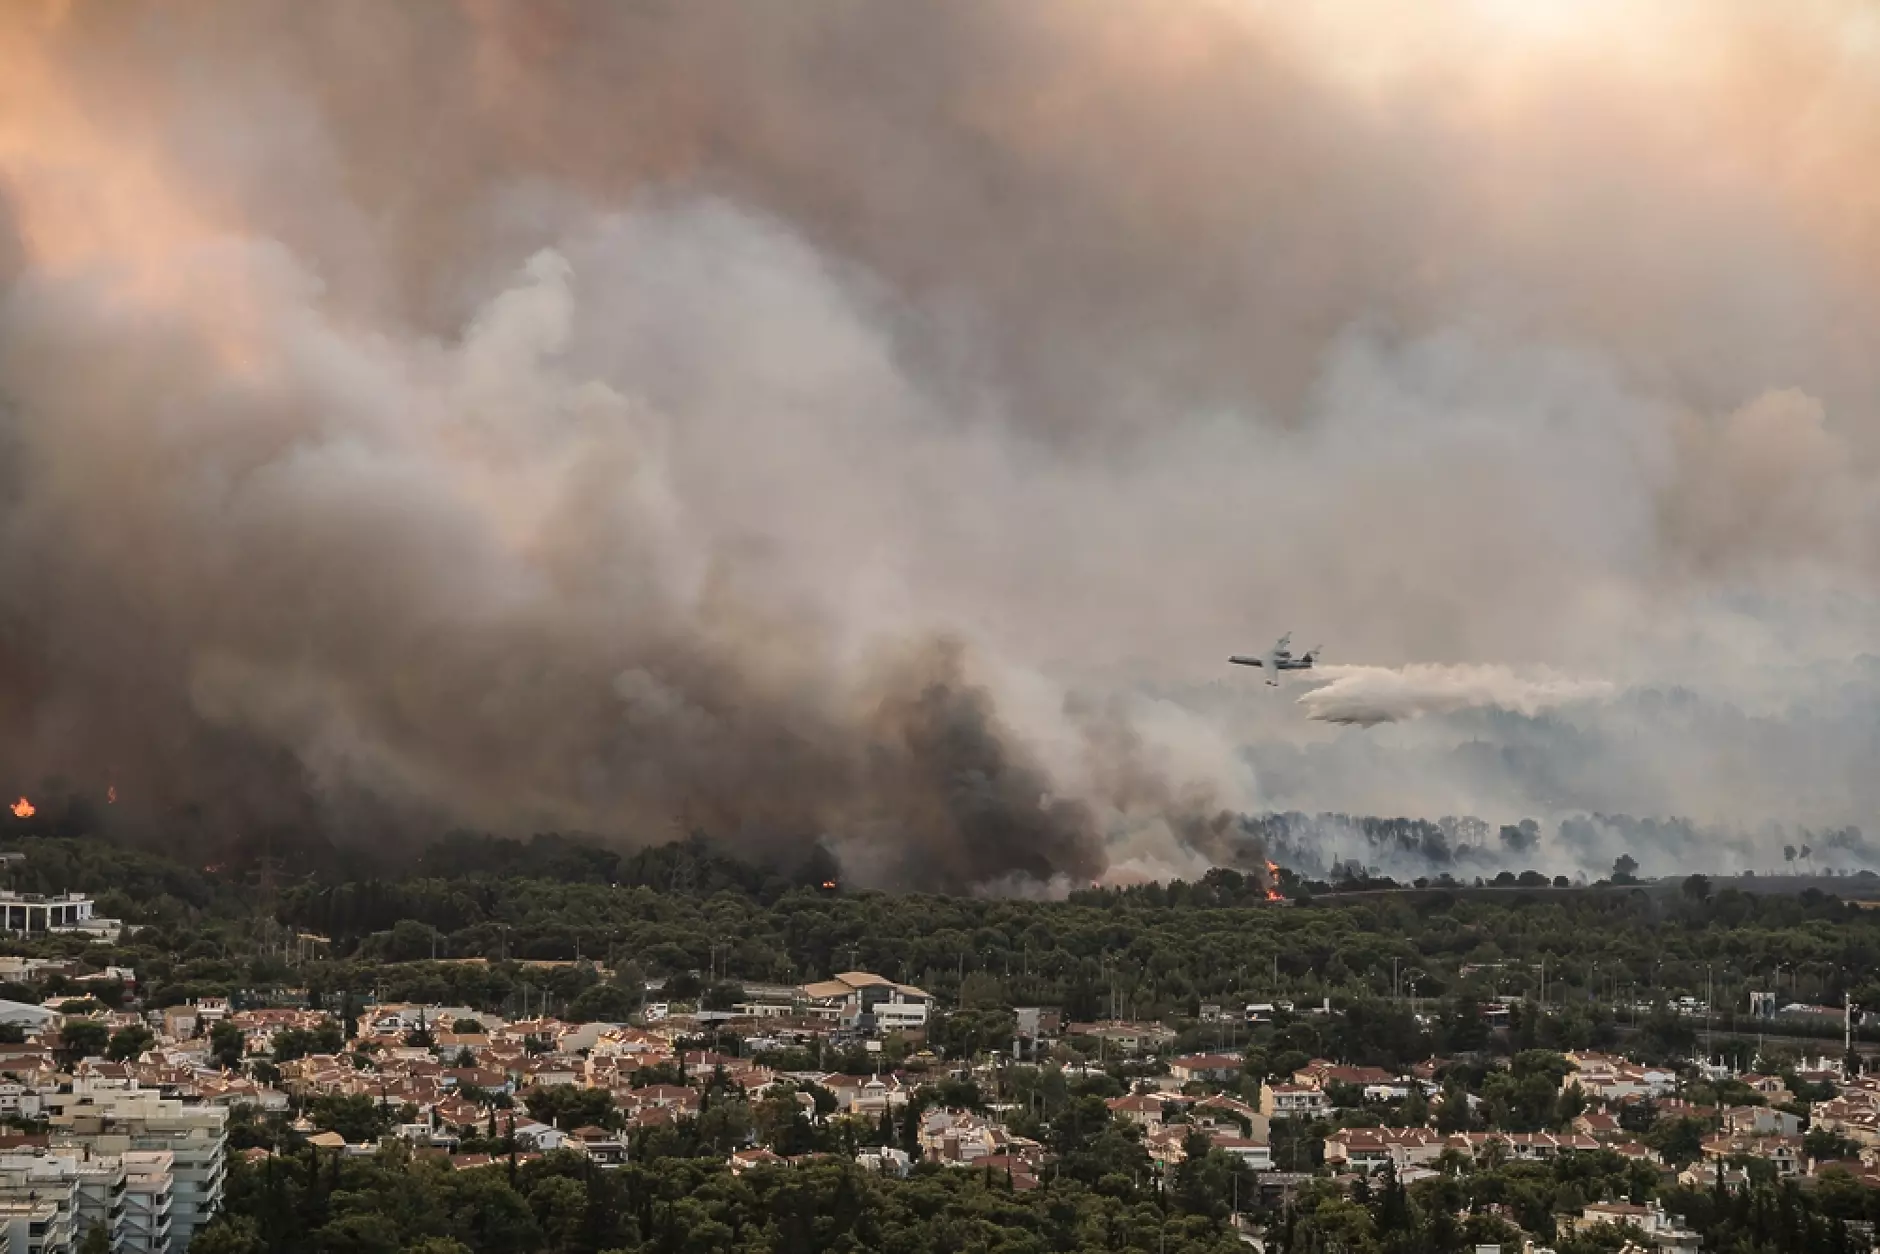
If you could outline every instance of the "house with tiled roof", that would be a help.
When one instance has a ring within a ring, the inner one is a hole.
[[[1401,1129],[1379,1128],[1353,1128],[1336,1130],[1325,1138],[1323,1145],[1324,1160],[1329,1165],[1367,1171],[1378,1170],[1388,1164],[1400,1169],[1409,1165],[1434,1163],[1448,1146],[1448,1139],[1441,1133],[1422,1126]]]
[[[1243,1067],[1243,1061],[1238,1055],[1216,1054],[1199,1054],[1179,1057],[1170,1062],[1170,1075],[1178,1082],[1184,1084],[1202,1082],[1225,1082],[1238,1078]]]
[[[827,980],[804,985],[799,990],[806,1013],[837,1027],[865,1031],[924,1031],[934,999],[932,995],[914,986],[890,981],[874,973],[851,971],[838,974]]]
[[[1799,1136],[1803,1130],[1803,1119],[1791,1112],[1765,1106],[1735,1106],[1724,1109],[1721,1115],[1721,1126],[1726,1133],[1764,1136],[1768,1135]]]
[[[658,1110],[667,1112],[672,1116],[692,1115],[698,1113],[700,1102],[700,1090],[683,1086],[657,1085],[628,1091],[622,1104],[636,1111]]]
[[[1852,1088],[1843,1090],[1842,1095],[1827,1102],[1818,1103],[1811,1108],[1811,1123],[1813,1127],[1838,1134],[1867,1147],[1880,1147],[1880,1099],[1872,1092]]]
[[[581,1154],[595,1164],[604,1167],[617,1167],[627,1162],[628,1148],[626,1141],[620,1136],[600,1127],[589,1125],[572,1130],[567,1146]]]
[[[1230,1133],[1265,1141],[1270,1134],[1270,1119],[1253,1107],[1236,1098],[1217,1094],[1194,1103],[1189,1110],[1189,1119],[1205,1131]]]
[[[730,1156],[730,1170],[733,1175],[740,1175],[753,1168],[782,1166],[785,1160],[767,1148],[755,1147],[733,1152]]]
[[[1331,1102],[1326,1093],[1318,1086],[1269,1082],[1261,1085],[1259,1111],[1269,1119],[1292,1118],[1321,1118],[1331,1113]]]
[[[1576,1117],[1571,1124],[1574,1131],[1601,1141],[1621,1139],[1626,1135],[1615,1116],[1606,1111],[1587,1111]]]
[[[1704,1160],[1728,1162],[1743,1159],[1759,1159],[1772,1163],[1779,1177],[1801,1176],[1806,1161],[1801,1137],[1797,1136],[1726,1134],[1708,1138],[1701,1143]]]
[[[1456,1133],[1446,1138],[1445,1145],[1473,1157],[1480,1157],[1492,1145],[1499,1145],[1508,1159],[1522,1161],[1547,1161],[1570,1153],[1599,1151],[1603,1146],[1591,1136],[1577,1133],[1560,1134],[1544,1133],[1513,1133],[1496,1131]]]
[[[1005,1172],[1014,1191],[1023,1192],[1037,1188],[1039,1184],[1037,1163],[1021,1155],[1007,1154],[994,1154],[983,1157],[972,1164],[975,1168],[995,1173]]]
[[[1108,1099],[1106,1103],[1113,1117],[1121,1121],[1133,1123],[1150,1131],[1160,1128],[1164,1121],[1164,1100],[1160,1095],[1145,1093],[1133,1093],[1121,1097]]]
[[[1314,1059],[1292,1075],[1293,1087],[1315,1089],[1326,1094],[1329,1105],[1329,1092],[1335,1085],[1358,1089],[1367,1100],[1392,1101],[1405,1099],[1412,1090],[1421,1088],[1420,1083],[1409,1077],[1395,1075],[1381,1068],[1339,1064],[1323,1059]]]
[[[1561,1216],[1560,1225],[1563,1235],[1575,1235],[1600,1227],[1634,1228],[1644,1234],[1652,1249],[1662,1254],[1694,1254],[1702,1247],[1698,1234],[1683,1227],[1677,1216],[1667,1213],[1655,1199],[1644,1205],[1615,1201],[1594,1202],[1585,1206],[1579,1216]]]

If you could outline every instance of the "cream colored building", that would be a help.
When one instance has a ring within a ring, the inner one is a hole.
[[[826,1019],[842,1028],[870,1031],[918,1030],[925,1027],[933,999],[929,994],[913,986],[895,983],[873,973],[845,972],[829,980],[805,985],[800,990],[809,1015]]]
[[[182,1254],[195,1233],[214,1215],[222,1198],[229,1112],[225,1107],[188,1104],[134,1087],[134,1082],[78,1077],[70,1091],[45,1096],[54,1140],[87,1146],[97,1153],[123,1155],[138,1151],[155,1151],[170,1154],[171,1182],[171,1222],[169,1250]],[[150,1169],[151,1160],[137,1160]]]
[[[163,1254],[172,1248],[174,1233],[174,1155],[168,1150],[128,1151],[123,1157],[127,1176],[118,1245],[114,1245],[114,1254]]]
[[[47,1200],[16,1199],[0,1196],[0,1228],[8,1254],[71,1254],[73,1242],[69,1216],[62,1213],[54,1202]]]

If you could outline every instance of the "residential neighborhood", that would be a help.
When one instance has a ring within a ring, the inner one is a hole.
[[[144,1008],[134,970],[47,959],[0,958],[15,984],[49,983],[68,990],[41,1003],[0,1003],[0,1114],[0,1232],[24,1233],[34,1254],[67,1254],[100,1227],[115,1251],[180,1254],[217,1209],[230,1153],[250,1167],[291,1144],[344,1158],[377,1156],[391,1147],[467,1172],[569,1153],[604,1171],[631,1164],[657,1137],[703,1126],[733,1107],[750,1115],[711,1125],[724,1163],[733,1174],[845,1156],[869,1172],[900,1178],[922,1166],[990,1172],[1021,1193],[1050,1184],[1062,1136],[1027,1113],[1044,1085],[1100,1096],[1099,1113],[1141,1146],[1154,1170],[1174,1178],[1195,1155],[1217,1155],[1237,1173],[1235,1219],[1257,1241],[1258,1217],[1312,1182],[1350,1192],[1517,1164],[1554,1164],[1578,1156],[1693,1189],[1740,1191],[1759,1179],[1880,1185],[1880,1076],[1848,1074],[1832,1059],[1792,1059],[1782,1071],[1641,1062],[1618,1053],[1577,1050],[1430,1058],[1400,1070],[1319,1056],[1288,1063],[1219,1047],[1224,1015],[1189,1022],[1067,1021],[1052,1007],[1012,1008],[1027,1034],[1002,1047],[947,1058],[928,1038],[949,1011],[922,989],[863,970],[794,986],[752,986],[728,1013],[653,998],[660,989],[634,990],[642,1009],[617,1021],[495,1014],[476,1006],[370,1000],[323,1007],[304,989],[272,1005],[218,995]],[[1694,1250],[1692,1234],[1655,1204],[1592,1200],[1558,1219],[1557,1232],[1623,1229],[1646,1250]],[[1287,1021],[1293,1012],[1250,1004],[1244,1022]],[[1179,1048],[1213,1031],[1214,1049]]]

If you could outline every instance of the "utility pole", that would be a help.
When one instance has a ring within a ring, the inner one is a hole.
[[[1705,1006],[1706,1028],[1706,1061],[1709,1062],[1714,1044],[1714,981],[1712,964],[1706,963],[1706,999]]]

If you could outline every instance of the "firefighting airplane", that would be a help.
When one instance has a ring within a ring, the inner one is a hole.
[[[1267,673],[1266,683],[1272,686],[1278,686],[1281,672],[1288,671],[1308,670],[1313,668],[1316,655],[1322,650],[1322,646],[1317,646],[1295,659],[1290,649],[1291,633],[1286,633],[1265,656],[1232,655],[1229,663],[1265,669]]]

